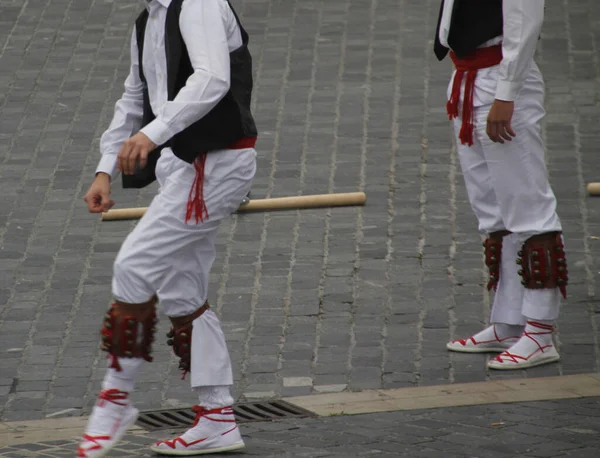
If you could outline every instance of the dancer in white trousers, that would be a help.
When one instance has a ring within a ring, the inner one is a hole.
[[[448,350],[468,353],[495,352],[501,353],[487,363],[491,369],[521,369],[560,360],[552,340],[553,323],[559,316],[561,294],[566,296],[567,268],[562,237],[562,227],[556,212],[556,200],[548,181],[540,123],[544,115],[544,83],[539,69],[533,59],[544,16],[544,0],[444,0],[442,4],[434,51],[441,61],[449,51],[456,68],[448,89],[448,114],[454,121],[459,158],[470,203],[479,223],[479,230],[487,236],[485,242],[486,264],[491,272],[487,289],[496,288],[489,327],[471,337],[450,342],[447,346]]]
[[[173,325],[167,340],[179,358],[184,375],[190,372],[191,385],[198,395],[195,425],[182,436],[156,443],[151,449],[165,455],[196,455],[241,449],[244,444],[233,414],[230,388],[233,382],[230,358],[219,320],[207,302],[209,273],[215,257],[215,240],[220,222],[236,210],[249,191],[256,168],[256,129],[250,110],[250,96],[252,89],[252,61],[247,47],[248,36],[227,0],[149,0],[135,25],[131,47],[131,68],[122,98],[117,102],[112,123],[101,139],[102,157],[93,183],[85,198],[92,213],[107,211],[114,203],[110,198],[110,183],[121,171],[124,187],[143,187],[157,179],[160,189],[144,216],[126,239],[114,264],[112,288],[114,303],[107,313],[101,335],[110,364],[78,451],[79,458],[94,458],[105,456],[136,419],[138,413],[130,399],[143,362],[152,360],[151,351],[157,319],[155,307],[158,303]]]

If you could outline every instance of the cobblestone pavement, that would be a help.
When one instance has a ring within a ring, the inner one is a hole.
[[[253,187],[254,198],[363,190],[369,195],[366,207],[311,210],[234,216],[224,224],[218,240],[219,255],[212,274],[210,299],[222,317],[233,359],[238,400],[308,394],[313,392],[397,387],[599,371],[600,306],[596,295],[600,242],[600,201],[585,196],[585,182],[600,180],[597,148],[600,143],[599,81],[600,3],[590,0],[547,1],[547,19],[537,55],[548,85],[548,115],[544,131],[548,144],[548,162],[568,245],[571,283],[568,300],[558,324],[557,342],[563,358],[559,364],[517,373],[487,373],[484,357],[448,354],[445,341],[477,331],[487,320],[489,309],[479,236],[467,201],[444,110],[444,93],[451,67],[435,62],[430,49],[439,0],[233,0],[251,36],[256,75],[254,108],[260,130],[258,174]],[[106,366],[98,347],[98,330],[110,297],[111,266],[120,245],[135,222],[103,222],[87,213],[82,198],[98,161],[98,138],[108,124],[128,68],[128,38],[140,2],[101,0],[0,0],[0,419],[7,421],[89,413]],[[182,383],[169,347],[158,344],[154,363],[146,365],[134,399],[140,409],[188,405],[194,401],[187,381]],[[117,184],[113,193],[119,207],[146,206],[156,188],[124,192]],[[306,433],[320,429],[323,422],[343,430],[354,418],[307,421]],[[401,413],[382,416],[393,425]],[[164,339],[167,323],[163,316],[159,339]]]
[[[220,455],[226,457],[254,456],[280,458],[287,457],[357,457],[464,458],[564,457],[597,458],[600,445],[600,398],[589,398],[584,400],[543,402],[388,413],[371,415],[344,416],[250,424],[242,426],[246,447],[243,451]],[[26,458],[31,457],[72,457],[77,440],[63,440],[0,448],[0,457]],[[178,431],[161,431],[145,434],[127,435],[116,449],[107,457],[159,457],[148,449],[154,441],[167,438]]]

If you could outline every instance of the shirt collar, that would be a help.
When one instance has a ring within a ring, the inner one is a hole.
[[[172,0],[140,0],[149,11],[153,7],[155,7],[159,5],[164,6],[162,7],[167,8],[169,7]]]

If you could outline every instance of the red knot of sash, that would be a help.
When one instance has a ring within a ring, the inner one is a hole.
[[[196,225],[199,221],[204,222],[209,216],[203,193],[206,161],[207,153],[202,153],[195,159],[194,164],[196,174],[190,190],[187,204],[186,217],[185,222],[187,223],[195,215]],[[226,148],[231,150],[240,149],[254,148],[258,137],[245,137],[238,140]]]
[[[478,48],[465,58],[459,59],[454,52],[450,51],[450,56],[456,68],[456,73],[452,88],[451,96],[447,104],[447,112],[450,119],[458,118],[459,114],[460,88],[461,90],[463,80],[465,80],[465,86],[463,98],[462,120],[462,124],[459,136],[461,143],[470,146],[473,144],[474,114],[473,100],[477,71],[484,68],[488,68],[497,65],[501,62],[503,57],[502,50],[502,45],[490,46],[492,47]]]

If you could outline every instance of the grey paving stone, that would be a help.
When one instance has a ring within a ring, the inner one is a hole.
[[[593,53],[598,49],[600,8],[587,0],[547,2],[546,21],[536,56],[547,83],[545,135],[547,142],[547,163],[568,242],[572,282],[557,333],[562,362],[516,374],[487,373],[481,355],[447,355],[446,340],[467,336],[486,325],[489,312],[480,242],[454,151],[443,103],[451,67],[437,62],[430,48],[439,6],[433,1],[294,0],[289,2],[236,0],[235,5],[250,32],[255,74],[254,111],[260,127],[258,169],[252,193],[257,197],[366,190],[369,202],[365,207],[325,209],[234,216],[224,223],[218,238],[218,257],[211,275],[210,299],[221,314],[234,363],[235,393],[272,392],[276,398],[291,392],[283,383],[284,377],[310,377],[315,384],[348,384],[349,390],[548,376],[596,371],[600,366],[597,332],[600,327],[595,291],[597,265],[600,207],[581,190],[584,183],[597,180],[600,112],[597,102],[599,67]],[[0,329],[0,386],[17,388],[0,391],[0,418],[42,418],[59,405],[78,406],[88,413],[106,366],[98,351],[100,321],[109,302],[112,261],[134,222],[102,223],[86,212],[82,199],[99,156],[98,138],[108,125],[128,67],[128,38],[139,7],[120,7],[118,2],[47,0],[31,2],[0,0]],[[159,351],[142,379],[141,405],[163,406],[194,397],[171,365],[171,352]],[[503,412],[506,421],[527,422],[529,435],[541,437],[561,421],[573,421],[567,411],[557,418],[540,417],[538,425],[522,412]],[[126,192],[117,184],[112,192],[119,206],[146,206],[157,187]],[[28,414],[18,407],[18,390],[52,395],[41,408],[34,398]],[[597,407],[581,407],[579,413],[596,426]]]

